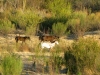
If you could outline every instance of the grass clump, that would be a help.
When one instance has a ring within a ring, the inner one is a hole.
[[[4,75],[20,75],[22,71],[22,62],[20,58],[14,55],[7,55],[6,57],[5,55],[1,63],[2,73]]]

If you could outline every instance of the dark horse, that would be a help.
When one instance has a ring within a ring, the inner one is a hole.
[[[41,31],[39,30],[38,32],[39,40],[44,41],[48,41],[53,42],[58,41],[59,37],[54,35],[45,34]]]
[[[57,36],[49,35],[45,35],[43,36],[39,36],[39,40],[44,41],[48,41],[53,42],[58,40],[60,38]]]
[[[19,42],[17,41],[22,41],[22,43],[26,41],[26,40],[30,40],[30,37],[28,36],[16,36],[15,38],[17,44]]]

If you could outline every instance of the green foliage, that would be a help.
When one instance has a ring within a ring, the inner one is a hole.
[[[8,55],[4,57],[1,63],[2,73],[4,75],[20,75],[22,71],[22,63],[21,59],[14,55]]]
[[[86,30],[87,30],[89,24],[90,28],[90,30],[95,30],[100,29],[100,21],[99,23],[100,18],[99,13],[91,13],[91,10],[98,11],[96,10],[100,9],[98,6],[99,4],[100,6],[100,1],[98,0],[88,0],[90,1],[84,0],[86,1],[82,0],[40,0],[42,1],[38,0],[24,0],[20,1],[16,0],[17,1],[9,0],[9,3],[7,0],[3,0],[1,3],[2,9],[1,7],[2,12],[0,12],[0,17],[1,19],[5,19],[5,18],[10,19],[8,20],[15,23],[13,24],[18,25],[15,27],[19,27],[18,29],[24,30],[26,34],[34,34],[38,23],[40,23],[41,18],[42,19],[40,15],[42,14],[40,13],[43,13],[42,17],[44,17],[49,14],[53,16],[50,17],[54,18],[52,20],[48,18],[47,23],[45,25],[46,29],[48,28],[52,29],[52,25],[55,23],[59,22],[66,23],[67,21],[67,25],[71,25],[72,27],[71,31],[78,37],[83,35]],[[75,11],[72,14],[72,12],[74,9]],[[85,10],[87,11],[84,11]]]
[[[48,6],[48,8],[52,13],[55,17],[59,17],[66,16],[68,17],[71,13],[72,9],[71,11],[71,4],[67,2],[64,0],[49,0],[48,3],[47,8]]]
[[[85,9],[93,11],[91,12],[98,11],[100,10],[100,8],[98,6],[100,5],[100,1],[98,0],[68,0],[72,5],[73,9],[76,10],[84,10]]]
[[[52,52],[51,57],[50,59],[49,59],[52,66],[52,68],[55,72],[56,70],[56,73],[59,73],[61,66],[64,62],[64,59],[58,55],[60,55],[60,53],[59,49],[55,49],[57,50],[54,52]]]
[[[93,70],[91,69],[96,69],[94,68],[95,64],[95,60],[97,56],[97,55],[100,51],[99,52],[100,48],[98,42],[92,38],[83,39],[81,38],[77,41],[76,41],[73,43],[71,48],[68,49],[70,50],[65,53],[65,59],[67,64],[66,64],[70,70],[71,71],[73,72],[73,69],[76,67],[77,68],[77,72],[83,72],[84,68],[87,68]],[[72,60],[73,62],[68,61],[69,58],[69,61],[72,56]],[[72,68],[73,66],[74,68]]]
[[[96,12],[98,13],[92,13],[88,16],[88,20],[89,28],[91,29],[88,29],[93,31],[94,30],[99,30],[100,28],[100,12]]]
[[[49,4],[49,7],[53,8],[51,7],[54,6],[56,10],[56,7],[60,8],[63,7],[61,8],[65,7],[63,8],[67,7],[64,5],[68,2],[70,2],[72,5],[72,7],[74,10],[79,9],[77,10],[89,9],[90,11],[90,9],[94,12],[95,11],[99,11],[100,9],[98,6],[100,5],[100,1],[98,0],[20,0],[22,1],[16,0],[12,0],[6,1],[8,0],[2,0],[1,2],[1,6],[2,6],[4,10],[19,9],[26,9],[24,8],[29,9],[34,9],[34,8],[39,10],[47,7],[45,6]],[[9,8],[11,9],[8,9]]]
[[[53,32],[53,34],[61,36],[64,35],[65,31],[66,33],[67,26],[62,23],[58,22],[58,23],[53,24],[52,28]]]
[[[39,22],[39,19],[40,21],[41,17],[39,17],[36,13],[29,10],[28,10],[25,12],[24,12],[21,10],[18,11],[17,10],[15,14],[11,14],[9,18],[11,18],[9,19],[15,23],[15,24],[19,25],[19,28],[26,31],[26,33],[30,34],[33,33],[34,34],[36,27]],[[33,15],[33,13],[34,13],[34,14]]]
[[[2,34],[6,34],[12,32],[14,29],[14,27],[8,19],[1,19],[0,22],[0,31]]]
[[[66,63],[66,68],[68,68],[68,73],[69,75],[73,74],[77,74],[78,71],[76,58],[75,57],[72,53],[71,51],[66,51],[64,56]]]
[[[67,24],[71,26],[73,28],[71,30],[76,36],[77,37],[83,36],[85,31],[88,29],[87,18],[87,12],[85,11],[77,11],[73,13],[71,18],[68,20]]]
[[[87,66],[88,67],[92,67],[93,68],[95,61],[96,56],[98,53],[100,48],[97,42],[97,40],[96,42],[93,38],[90,38],[86,39],[79,39],[79,41],[74,43],[73,46],[73,53],[77,59],[77,60],[80,64],[80,59],[82,63],[81,63],[80,67]],[[84,61],[85,61],[85,62],[84,63]]]
[[[35,34],[35,31],[37,26],[41,19],[40,15],[39,17],[35,12],[28,11],[30,12],[25,13],[27,14],[26,17],[27,21],[25,22],[27,22],[26,33],[31,34]],[[34,13],[34,14],[33,15],[33,13]]]

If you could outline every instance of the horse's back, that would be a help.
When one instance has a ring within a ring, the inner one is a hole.
[[[16,42],[20,41],[25,42],[26,40],[30,40],[30,37],[28,36],[23,36],[25,37],[21,36],[16,36],[15,38]]]
[[[52,42],[58,40],[59,38],[55,36],[51,35],[47,35],[49,36],[39,36],[39,40],[44,41],[48,41]]]

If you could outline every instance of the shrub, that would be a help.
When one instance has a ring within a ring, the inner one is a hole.
[[[67,24],[71,26],[72,30],[71,28],[71,32],[75,34],[76,37],[82,37],[83,36],[85,31],[88,29],[87,18],[87,12],[85,11],[75,11],[72,15],[72,17],[68,20]]]
[[[89,26],[90,30],[89,28],[90,31],[99,30],[100,28],[100,12],[96,12],[98,13],[91,13],[88,17],[88,22]]]
[[[42,17],[38,16],[39,15],[35,12],[28,10],[25,12],[24,12],[21,10],[17,10],[15,13],[10,15],[9,18],[14,24],[15,22],[15,26],[16,24],[17,26],[16,25],[17,29],[22,29],[23,30],[28,34],[34,33],[32,34],[34,34],[36,28],[38,23],[39,23],[39,22],[41,18]],[[34,14],[33,15],[33,13],[34,13]]]
[[[58,23],[53,24],[52,28],[53,34],[61,36],[65,34],[67,27],[67,26],[62,23],[58,22]]]
[[[51,53],[51,56],[48,63],[50,64],[48,65],[52,67],[49,68],[53,69],[51,70],[55,72],[53,73],[59,73],[61,68],[61,66],[64,62],[64,59],[58,55],[60,55],[60,53],[59,49],[56,49],[56,51]]]
[[[4,34],[10,33],[10,32],[14,31],[14,27],[8,19],[1,19],[0,22],[0,32]]]
[[[71,4],[67,2],[64,0],[51,0],[49,1],[48,2],[47,8],[51,11],[51,14],[52,12],[53,16],[60,17],[64,16],[69,17],[67,16],[71,15],[72,9],[71,8]],[[62,8],[63,8],[63,9],[62,10]]]
[[[1,66],[3,75],[20,75],[22,71],[22,63],[21,59],[14,55],[8,55],[4,57],[1,63]]]
[[[73,73],[78,73],[79,72],[83,73],[85,68],[87,68],[93,71],[95,71],[95,60],[97,56],[97,55],[99,52],[100,48],[97,41],[96,42],[93,38],[89,38],[87,39],[80,39],[76,42],[73,43],[72,48],[69,48],[69,51],[66,51],[65,55],[66,65],[69,69],[69,70],[72,74],[74,69],[75,72]]]
[[[30,12],[30,11],[26,13],[27,15],[26,16],[27,22],[26,33],[31,34],[35,34],[36,29],[38,24],[39,24],[41,19],[43,18],[37,15],[39,14],[36,14],[36,12]],[[33,15],[33,13],[34,13],[34,14]]]

